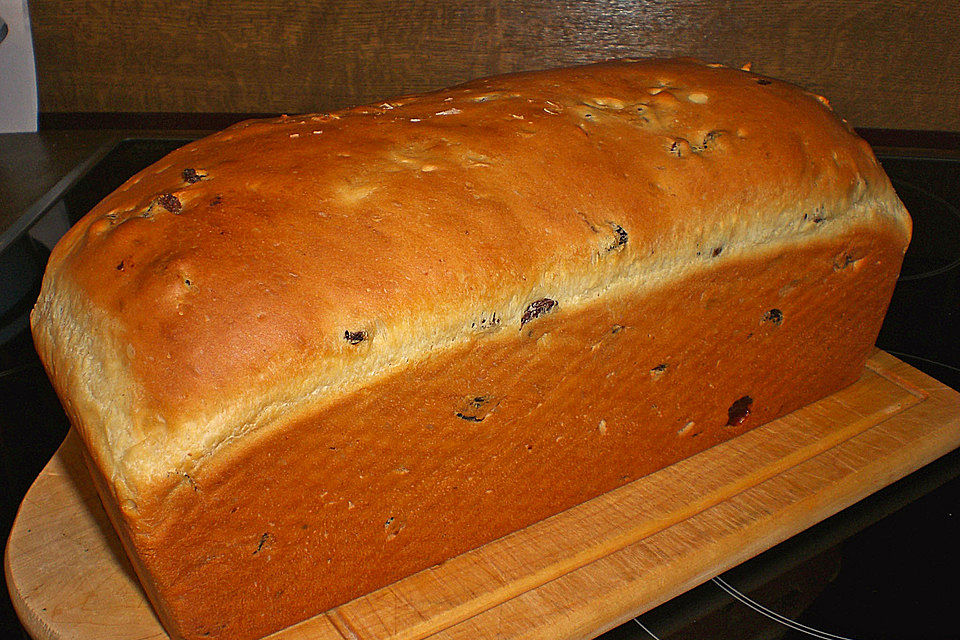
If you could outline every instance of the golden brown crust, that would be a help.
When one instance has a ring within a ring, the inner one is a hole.
[[[491,386],[508,380],[551,379],[519,355],[532,330],[543,334],[544,362],[563,362],[591,345],[583,314],[603,315],[610,324],[643,326],[653,335],[656,324],[629,304],[665,304],[666,321],[692,330],[662,296],[690,300],[691,287],[711,278],[734,299],[731,310],[755,302],[746,270],[781,255],[792,271],[775,274],[782,297],[824,267],[815,261],[829,254],[838,273],[858,273],[858,285],[872,287],[854,310],[855,287],[811,279],[800,296],[811,307],[790,312],[815,328],[847,327],[823,358],[824,380],[795,395],[767,379],[779,412],[808,402],[850,380],[867,356],[910,234],[910,220],[867,145],[830,112],[824,101],[793,86],[736,70],[686,60],[621,62],[487,79],[429,94],[328,114],[245,122],[176,151],[122,185],[69,232],[53,252],[33,320],[37,348],[114,501],[132,544],[152,572],[146,579],[151,596],[189,617],[171,576],[180,580],[186,571],[161,550],[174,545],[177,521],[227,540],[212,518],[195,515],[184,498],[208,477],[255,503],[253,479],[236,475],[253,450],[268,457],[315,432],[333,440],[353,428],[368,435],[377,432],[369,417],[412,399],[460,423],[475,418],[474,391],[449,393],[425,396],[422,389],[489,375]],[[497,532],[615,485],[613,477],[575,487],[560,502],[518,506]],[[803,353],[820,353],[816,335],[804,334],[789,355],[798,368],[791,375],[812,375]],[[462,354],[493,353],[502,360],[495,374],[477,365],[471,371],[456,366]],[[374,573],[378,581],[438,557],[437,548]],[[739,320],[717,316],[725,348],[740,348]],[[289,619],[331,599],[309,593],[301,606],[285,599]],[[689,393],[707,360],[674,379],[678,394]],[[757,368],[780,356],[783,345],[757,347],[753,356]],[[529,403],[537,394],[529,390],[496,405],[496,414],[509,415],[509,407]],[[403,408],[398,420],[407,430],[423,421],[418,409]],[[452,538],[449,551],[484,541],[473,534]],[[442,363],[429,383],[414,378],[418,370]],[[523,420],[533,409],[512,418],[511,429],[537,431]],[[654,461],[660,465],[691,452],[682,446]],[[565,426],[580,409],[568,404],[557,414]],[[630,346],[644,359],[664,344]],[[584,392],[584,406],[605,407],[601,397]],[[215,598],[192,610],[212,612],[225,604]],[[731,435],[713,425],[700,442]],[[450,393],[466,404],[450,416]],[[669,438],[677,437],[674,424],[657,423]],[[350,406],[369,406],[368,418],[353,414]],[[638,407],[623,419],[651,419]],[[556,383],[583,387],[574,374]],[[629,467],[631,478],[652,466]],[[735,379],[728,369],[716,371],[723,379]]]
[[[690,262],[724,242],[750,240],[756,229],[797,235],[821,218],[834,223],[858,209],[895,207],[892,191],[868,149],[814,97],[792,87],[743,72],[684,61],[620,63],[483,80],[445,91],[332,114],[243,123],[180,150],[131,179],[80,222],[54,252],[49,269],[67,281],[44,295],[80,290],[90,301],[85,324],[102,332],[95,340],[113,343],[120,379],[113,381],[137,398],[122,421],[103,428],[120,432],[106,448],[127,461],[113,469],[134,484],[153,485],[175,459],[201,456],[235,434],[238,425],[260,426],[257,416],[345,377],[359,380],[443,342],[456,342],[484,312],[516,325],[518,310],[538,295],[580,295],[585,284],[601,288],[633,267],[654,265],[665,255]],[[373,360],[343,336],[362,331],[376,347]],[[125,454],[142,442],[150,452]]]

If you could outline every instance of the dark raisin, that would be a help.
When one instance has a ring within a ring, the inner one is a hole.
[[[664,372],[668,367],[668,363],[662,363],[650,369],[653,372],[661,373]]]
[[[760,85],[768,85],[772,83],[772,81],[764,78],[756,78],[756,83]]]
[[[175,214],[179,214],[182,209],[182,203],[175,195],[167,193],[162,195],[157,198],[157,203],[168,211]]]
[[[198,182],[206,177],[206,173],[199,172],[195,169],[191,168],[187,168],[182,171],[182,176],[183,180],[189,184],[193,184]]]
[[[743,396],[735,401],[728,410],[728,419],[727,426],[737,426],[742,424],[750,413],[750,408],[754,400],[749,396]]]
[[[705,134],[702,142],[702,146],[704,149],[708,148],[719,138],[725,133],[721,130],[711,130]]]
[[[557,301],[547,298],[543,298],[530,303],[522,315],[521,320],[521,327],[530,321],[552,312],[558,305]]]
[[[619,225],[613,222],[608,221],[608,223],[611,227],[616,235],[616,239],[614,245],[610,249],[615,249],[627,244],[629,237],[627,232]]]
[[[714,147],[714,143],[718,138],[724,134],[724,130],[711,130],[705,134],[700,144],[691,147],[694,152],[698,153],[702,153],[710,150]]]
[[[781,310],[777,308],[774,308],[769,310],[764,314],[763,319],[764,322],[771,322],[778,326],[782,323],[783,319],[783,314]]]
[[[253,553],[253,556],[260,552],[263,547],[270,537],[270,533],[264,533],[260,538],[256,549]]]
[[[216,206],[221,204],[222,200],[222,195],[218,194],[209,202],[209,206]]]
[[[469,396],[463,400],[459,409],[455,414],[460,419],[470,422],[481,422],[496,408],[499,403],[497,399],[491,396],[481,395],[476,396]]]
[[[124,262],[122,259],[119,264],[115,268],[119,271],[123,271],[124,269]]]
[[[844,269],[858,260],[849,254],[845,254],[841,257],[839,257],[834,261],[833,266],[834,270],[838,271]]]
[[[721,247],[717,247],[712,250],[712,256],[714,257],[718,257],[721,253],[723,249],[722,245]]]
[[[344,338],[349,344],[354,345],[358,344],[362,342],[367,339],[367,332],[362,330],[358,331],[353,331],[345,330],[344,333]]]

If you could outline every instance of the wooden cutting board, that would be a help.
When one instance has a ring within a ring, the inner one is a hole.
[[[501,638],[584,639],[598,635],[744,561],[960,446],[960,394],[883,352],[876,351],[858,383],[841,392],[737,438],[530,527],[275,634],[273,640],[408,640],[429,637],[433,640]],[[12,600],[28,631],[37,639],[91,639],[142,640],[167,638],[149,606],[92,487],[80,456],[78,439],[72,432],[25,496],[8,541],[5,568]]]

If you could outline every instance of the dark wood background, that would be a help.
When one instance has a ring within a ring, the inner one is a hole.
[[[960,3],[955,0],[674,0],[576,2],[571,0],[412,0],[343,0],[339,2],[286,2],[278,0],[201,0],[179,1],[35,0],[30,3],[38,69],[40,112],[291,113],[330,109],[458,83],[477,76],[624,57],[686,55],[737,66],[751,61],[755,71],[790,80],[828,96],[836,109],[857,127],[960,131]]]

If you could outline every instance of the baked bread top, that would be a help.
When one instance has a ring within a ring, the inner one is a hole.
[[[339,397],[364,382],[435,352],[477,339],[516,339],[525,322],[628,289],[651,287],[684,273],[771,246],[808,242],[862,225],[909,237],[910,221],[868,146],[817,97],[797,87],[747,72],[688,60],[618,62],[479,80],[451,89],[326,114],[248,121],[181,148],[127,181],[72,228],[54,250],[32,320],[37,347],[75,425],[121,500],[163,490],[242,435]]]

